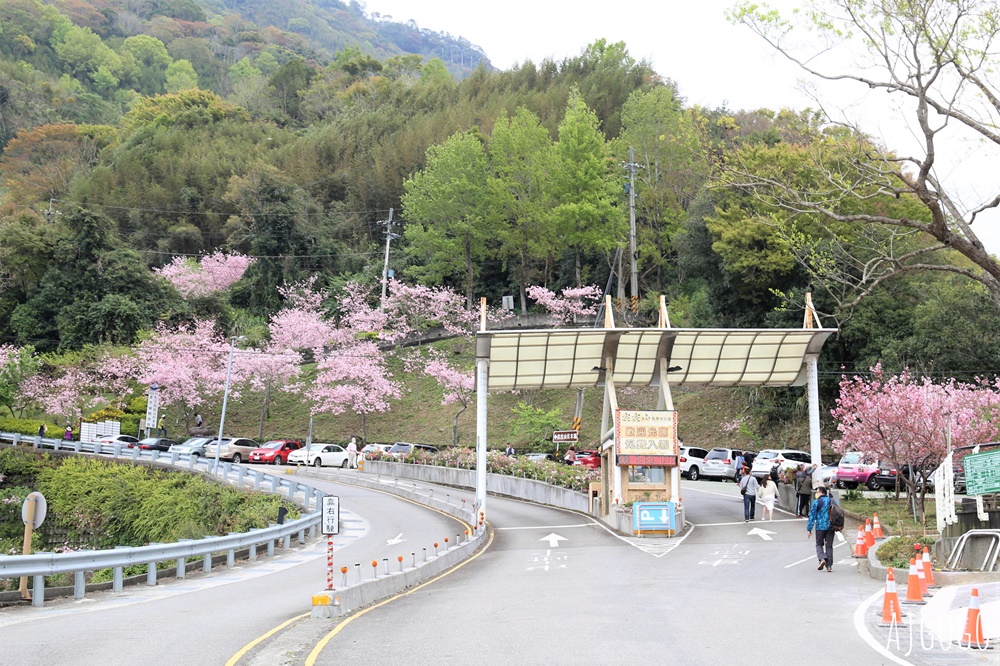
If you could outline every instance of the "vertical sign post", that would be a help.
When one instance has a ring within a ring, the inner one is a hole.
[[[152,429],[156,427],[158,415],[158,383],[152,383],[149,388],[147,403],[147,410],[145,418],[145,436],[150,438]]]
[[[39,528],[43,522],[47,512],[47,501],[40,492],[32,492],[27,495],[22,505],[22,517],[25,527],[22,553],[26,555],[30,554],[33,530]],[[19,583],[19,592],[22,600],[32,600],[31,594],[28,590],[27,576],[21,576]]]
[[[327,495],[322,498],[322,533],[328,536],[327,561],[327,590],[333,590],[333,582],[334,570],[333,557],[334,553],[333,546],[333,536],[339,534],[339,497]]]

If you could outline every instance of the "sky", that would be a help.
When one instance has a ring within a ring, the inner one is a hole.
[[[462,37],[482,49],[495,68],[508,69],[529,59],[537,64],[547,57],[557,61],[576,56],[597,39],[625,43],[632,58],[648,61],[659,75],[675,82],[688,105],[739,110],[792,108],[799,110],[818,106],[808,90],[811,79],[744,26],[729,24],[724,15],[738,0],[634,0],[620,3],[591,0],[507,0],[487,3],[471,0],[363,0],[369,14],[378,13],[400,23],[413,19],[419,27]],[[918,148],[907,126],[911,115],[891,108],[884,93],[872,94],[859,90],[856,84],[821,84],[816,90],[829,111],[841,110],[889,148],[911,155]],[[970,205],[996,195],[996,154],[984,156],[981,146],[968,139],[951,142],[943,175],[958,188],[960,198]],[[973,227],[989,251],[1000,254],[1000,212],[980,219]],[[770,6],[785,10],[803,4],[795,0],[770,0]]]

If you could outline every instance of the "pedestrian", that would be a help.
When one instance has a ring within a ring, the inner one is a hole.
[[[515,457],[515,450],[511,443],[507,442],[505,450],[505,455],[512,458]]]
[[[757,480],[746,468],[744,468],[742,477],[739,483],[741,495],[743,496],[745,523],[755,519],[755,507],[757,491],[759,487]]]
[[[570,445],[566,452],[563,459],[565,464],[574,465],[576,462],[576,452],[574,446]]]
[[[165,417],[160,415],[157,425],[157,430],[158,436],[163,438],[167,437],[167,430],[165,424]]]
[[[357,460],[358,454],[358,450],[355,436],[352,437],[347,447],[348,457],[348,467],[354,469],[358,468]]]
[[[807,539],[815,528],[815,543],[818,562],[817,570],[822,571],[825,567],[828,572],[832,572],[834,530],[830,529],[830,505],[831,499],[828,495],[827,489],[822,485],[815,489],[815,497],[810,508],[807,529]]]
[[[38,437],[42,439],[45,435],[47,431],[47,427],[44,423],[39,426],[38,433]]]
[[[771,468],[769,473],[770,479],[776,483],[779,479],[780,467],[780,463],[775,463]]]
[[[64,436],[64,440],[67,441],[71,441],[73,438],[72,427],[68,424],[65,429]]]
[[[762,520],[766,520],[773,521],[773,511],[778,493],[777,486],[773,479],[765,476],[759,485],[758,498],[763,506],[762,513]]]
[[[735,465],[734,482],[739,483],[742,475],[742,472],[745,466],[745,460],[744,456],[742,452],[737,452],[735,460]]]
[[[196,413],[194,418],[196,427],[200,428],[202,426],[203,422],[202,416],[200,415],[200,411]]]
[[[797,485],[796,489],[798,502],[797,503],[797,516],[804,518],[808,516],[809,508],[813,492],[813,479],[811,469],[804,464],[800,466],[800,471],[796,476],[796,481]]]

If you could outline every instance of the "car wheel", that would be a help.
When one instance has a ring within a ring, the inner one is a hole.
[[[340,467],[343,468],[347,468],[348,466],[348,461],[346,458],[342,463]]]
[[[189,455],[192,459],[196,459],[199,457],[199,453],[197,452],[193,452]]]
[[[692,466],[688,472],[688,478],[693,481],[699,480],[699,472],[697,466]]]
[[[275,457],[272,461],[273,466],[274,465],[279,465],[283,462],[280,456],[275,456]]]
[[[866,485],[867,488],[872,491],[878,490],[880,489],[880,485],[877,481],[874,475],[867,480]]]
[[[320,458],[316,457],[313,462],[313,466],[318,468],[322,466],[322,462]]]
[[[241,456],[239,453],[235,453],[232,458],[232,462],[235,464],[239,464],[242,460]]]

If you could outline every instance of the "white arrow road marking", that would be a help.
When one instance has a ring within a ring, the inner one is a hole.
[[[767,541],[771,541],[773,539],[769,536],[777,533],[765,530],[759,528],[753,528],[746,534],[760,536],[763,540]]]
[[[842,532],[837,531],[839,532],[835,532],[835,536],[838,541],[843,542],[841,543],[846,542],[846,540],[842,533]]]
[[[387,541],[387,545],[393,545],[401,543],[406,540],[402,538],[402,533],[399,533],[396,537]]]
[[[555,533],[551,533],[539,540],[541,541],[548,541],[550,548],[554,548],[559,546],[559,541],[569,540]]]

